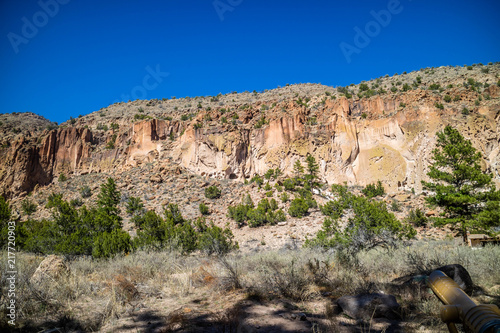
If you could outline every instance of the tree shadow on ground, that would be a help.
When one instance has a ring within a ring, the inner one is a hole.
[[[47,320],[40,323],[36,323],[32,321],[23,322],[22,324],[14,326],[8,325],[3,326],[3,322],[0,326],[0,331],[3,332],[21,333],[42,332],[50,333],[67,332],[85,332],[89,330],[89,327],[86,324],[74,319],[67,316],[64,316],[58,320]],[[95,328],[90,328],[92,330],[98,329],[98,327],[93,327]],[[16,322],[19,323],[19,317]]]

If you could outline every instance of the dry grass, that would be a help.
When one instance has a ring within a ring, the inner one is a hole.
[[[335,253],[309,249],[282,251],[271,251],[249,254],[236,253],[224,258],[194,256],[186,257],[173,252],[149,253],[141,252],[108,260],[96,261],[89,258],[79,258],[68,261],[69,273],[55,280],[47,279],[36,285],[31,284],[29,279],[43,258],[28,254],[19,253],[17,259],[19,275],[18,285],[19,323],[24,331],[38,331],[42,328],[64,327],[88,331],[97,330],[105,323],[125,316],[128,310],[142,304],[154,305],[167,298],[170,302],[162,320],[166,329],[175,330],[185,326],[190,314],[180,311],[186,302],[196,299],[198,303],[203,304],[212,321],[233,328],[241,310],[229,301],[219,301],[232,293],[246,294],[249,300],[267,301],[283,299],[305,308],[309,302],[323,302],[324,306],[318,315],[326,319],[317,329],[335,324],[335,311],[332,300],[344,295],[371,292],[383,292],[395,295],[401,305],[401,320],[433,330],[438,330],[443,327],[438,318],[439,303],[422,282],[412,281],[410,277],[446,264],[462,264],[470,273],[473,280],[491,298],[480,300],[498,303],[500,298],[500,247],[473,249],[456,245],[451,242],[427,242],[419,241],[409,247],[405,246],[390,250],[379,249],[360,254],[357,261],[340,263]],[[6,289],[2,287],[2,311],[5,311]],[[403,282],[394,280],[408,275]],[[2,286],[6,285],[4,276],[2,276]],[[3,315],[1,326],[6,325]]]

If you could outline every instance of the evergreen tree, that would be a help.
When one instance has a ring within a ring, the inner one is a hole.
[[[308,173],[305,177],[309,184],[311,188],[311,189],[318,185],[316,181],[319,170],[319,167],[315,159],[312,155],[308,155],[306,159],[307,165],[307,169]]]
[[[301,163],[300,160],[297,160],[294,165],[293,169],[294,169],[295,178],[300,179],[304,173],[304,168]]]
[[[97,203],[98,207],[102,210],[108,215],[114,216],[118,216],[120,211],[119,210],[118,205],[120,201],[120,193],[117,188],[116,184],[112,178],[108,178],[106,183],[101,185],[101,190],[98,195],[98,199]]]
[[[442,207],[445,213],[444,217],[436,218],[436,225],[444,225],[449,224],[458,229],[462,235],[464,242],[468,241],[467,233],[472,230],[483,230],[491,226],[490,217],[487,213],[496,207],[494,202],[498,202],[498,195],[492,182],[492,175],[481,170],[480,163],[482,156],[472,145],[470,141],[465,139],[458,131],[450,126],[446,126],[443,131],[437,133],[437,146],[433,151],[432,163],[428,175],[432,181],[428,182],[422,181],[423,187],[433,193],[426,198],[429,205]],[[500,224],[497,219],[496,224]]]
[[[110,232],[115,229],[121,229],[122,225],[121,223],[122,219],[119,215],[121,210],[118,207],[121,195],[117,188],[116,184],[113,178],[108,178],[106,183],[101,185],[100,193],[98,194],[97,207],[98,207],[96,217],[96,226],[100,232]]]

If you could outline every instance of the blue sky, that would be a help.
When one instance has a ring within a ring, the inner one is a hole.
[[[366,0],[352,1],[312,0],[306,1],[286,0],[172,0],[152,1],[112,0],[106,1],[84,0],[1,0],[0,5],[0,113],[32,111],[58,123],[94,111],[120,100],[211,95],[221,93],[271,89],[281,85],[307,82],[338,86],[425,67],[495,62],[500,60],[500,2],[494,0],[486,1]],[[357,38],[356,26],[366,36]],[[379,21],[374,18],[373,12],[380,14]]]

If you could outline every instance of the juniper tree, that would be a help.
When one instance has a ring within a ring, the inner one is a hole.
[[[435,218],[435,224],[439,226],[449,224],[458,229],[463,237],[464,242],[468,241],[467,233],[472,230],[483,230],[489,227],[485,213],[491,208],[496,207],[494,203],[498,201],[498,194],[495,190],[491,174],[483,171],[480,165],[482,157],[481,153],[476,151],[469,140],[465,139],[459,131],[447,125],[443,131],[437,133],[437,145],[433,151],[432,162],[428,175],[432,181],[427,182],[422,181],[423,187],[433,193],[426,198],[429,205],[442,207],[444,211],[444,216]],[[477,219],[480,215],[484,219]]]
[[[301,163],[300,160],[297,160],[294,165],[293,167],[294,173],[296,178],[301,178],[304,172],[304,168]]]
[[[100,231],[105,231],[110,232],[114,229],[121,229],[122,225],[121,223],[122,219],[119,215],[120,214],[120,210],[118,206],[121,197],[120,192],[117,188],[116,184],[113,178],[108,178],[106,183],[101,185],[100,192],[98,195],[97,206],[98,207],[97,212],[98,213],[96,217],[98,220],[96,224],[99,226]]]
[[[307,170],[308,174],[305,177],[309,184],[311,188],[311,189],[316,186],[319,185],[314,181],[318,178],[317,176],[319,171],[319,167],[315,159],[312,155],[308,155],[306,159],[307,165]]]

